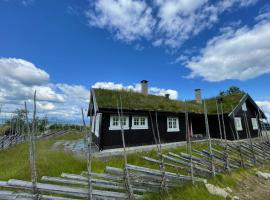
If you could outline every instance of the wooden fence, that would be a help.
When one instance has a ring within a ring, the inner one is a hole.
[[[3,150],[5,150],[15,145],[20,144],[26,142],[28,142],[28,135],[24,134],[22,135],[18,134],[16,135],[4,136],[0,137],[0,151]],[[37,136],[36,140],[37,139],[38,140],[46,138],[53,136],[66,134],[67,133],[71,131],[65,130],[58,130],[60,131],[48,132],[48,133]]]

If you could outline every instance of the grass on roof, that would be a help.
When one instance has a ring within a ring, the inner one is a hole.
[[[117,101],[119,102],[121,96],[123,107],[123,109],[142,110],[160,111],[177,112],[185,112],[185,102],[177,100],[169,100],[162,96],[150,95],[145,95],[136,92],[124,90],[113,90],[99,89],[95,89],[96,98],[99,108],[117,108]],[[224,108],[224,112],[228,113],[232,110],[231,106],[235,107],[243,96],[243,92],[239,94],[235,94],[226,96],[223,96],[224,102],[223,104]],[[199,104],[194,101],[186,101],[187,111],[197,113],[202,113],[203,109],[202,104]],[[206,100],[209,113],[216,113],[216,103],[215,98],[211,98]]]

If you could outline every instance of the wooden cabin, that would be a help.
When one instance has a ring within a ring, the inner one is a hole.
[[[177,142],[186,140],[185,110],[188,110],[189,122],[189,132],[194,139],[201,139],[206,136],[205,119],[202,102],[200,98],[201,95],[199,90],[196,90],[196,100],[184,102],[176,100],[172,100],[167,96],[159,96],[147,94],[147,88],[143,87],[143,93],[124,90],[91,89],[88,116],[92,116],[92,129],[94,141],[100,150],[122,147],[122,142],[120,121],[119,115],[122,107],[122,122],[125,138],[126,146],[137,146],[155,144],[155,140],[158,140],[158,131],[161,143]],[[225,137],[224,130],[226,131],[226,138],[230,140],[236,139],[236,130],[240,138],[246,138],[248,129],[252,137],[257,137],[260,126],[257,120],[262,117],[265,118],[264,114],[248,94],[240,94],[228,95],[223,97],[223,102],[219,102],[219,116],[217,113],[216,98],[205,99],[208,110],[208,118],[211,137],[216,138]],[[221,103],[222,103],[223,119],[221,113]],[[247,118],[248,126],[245,124]],[[257,114],[260,110],[260,116]]]

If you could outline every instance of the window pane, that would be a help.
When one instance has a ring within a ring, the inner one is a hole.
[[[134,117],[134,125],[137,126],[139,125],[139,118],[138,117]]]
[[[118,126],[118,117],[113,117],[113,126]]]
[[[179,130],[179,124],[178,124],[179,122],[177,117],[170,117],[168,118],[167,119],[167,127],[168,131],[170,131],[174,132]]]
[[[237,130],[242,130],[242,127],[241,118],[237,117],[235,119],[235,125]]]
[[[258,125],[257,120],[256,118],[252,118],[252,123],[253,129],[258,129]]]
[[[140,125],[144,126],[145,124],[145,119],[146,118],[142,117],[140,119]]]
[[[127,122],[126,118],[124,117],[122,117],[121,120],[122,126],[126,126]]]

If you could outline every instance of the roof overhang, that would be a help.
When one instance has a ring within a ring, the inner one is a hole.
[[[241,99],[239,102],[239,104],[231,111],[233,112],[230,112],[228,116],[231,117],[234,115],[232,114],[236,114],[241,108],[242,110],[242,106],[248,99],[252,104],[252,105],[258,109],[261,114],[261,117],[266,119],[266,115],[264,113],[256,103],[250,96],[247,92]]]

